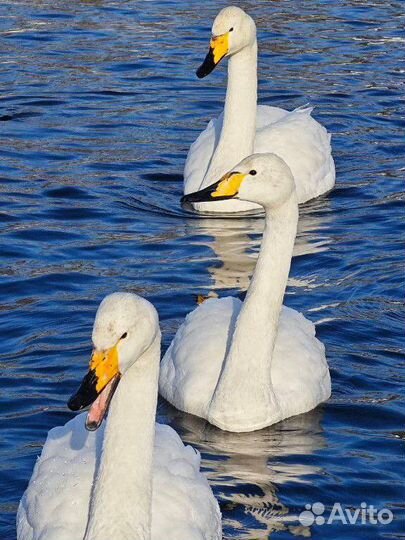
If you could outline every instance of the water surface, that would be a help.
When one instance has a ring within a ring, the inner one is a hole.
[[[65,402],[83,374],[91,350],[90,333],[96,307],[104,295],[119,289],[143,294],[158,307],[166,348],[184,315],[194,307],[196,293],[240,294],[245,291],[253,268],[263,224],[260,219],[202,219],[181,211],[182,172],[187,149],[208,120],[222,110],[226,80],[225,64],[201,82],[193,73],[207,52],[211,21],[224,2],[168,1],[3,1],[0,7],[1,59],[0,130],[1,307],[0,466],[0,538],[15,540],[15,512],[48,429],[71,418]],[[318,335],[326,346],[334,384],[331,401],[316,410],[254,434],[227,434],[170,408],[164,401],[159,404],[159,421],[169,422],[203,453],[204,464],[222,508],[225,539],[289,539],[296,537],[355,539],[404,539],[404,383],[402,302],[404,289],[403,224],[403,105],[404,3],[381,1],[260,1],[241,3],[257,20],[260,51],[259,102],[291,109],[309,102],[316,107],[313,115],[332,132],[338,180],[334,192],[302,207],[300,228],[285,302],[316,322]],[[323,502],[328,514],[336,501],[352,509],[364,502],[392,510],[395,518],[390,525],[299,525],[298,516],[308,503]]]

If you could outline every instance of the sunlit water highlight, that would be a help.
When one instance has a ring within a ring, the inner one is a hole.
[[[158,306],[166,348],[181,320],[194,307],[196,293],[243,294],[253,268],[263,224],[260,219],[205,219],[185,213],[179,206],[186,150],[210,117],[219,114],[223,103],[226,66],[199,82],[193,72],[207,51],[210,23],[223,2],[78,1],[65,3],[35,0],[3,1],[0,6],[2,48],[0,110],[1,225],[2,277],[0,288],[2,316],[0,410],[0,538],[15,539],[15,512],[48,429],[71,418],[65,403],[83,373],[90,351],[90,332],[95,309],[102,296],[119,288],[143,294]],[[225,538],[254,539],[305,537],[351,539],[404,538],[404,367],[402,351],[403,245],[403,119],[403,3],[381,1],[246,1],[242,4],[258,21],[261,102],[291,109],[309,102],[316,107],[314,114],[332,133],[338,180],[335,192],[303,207],[286,302],[316,322],[319,338],[326,344],[333,382],[332,400],[315,411],[253,434],[227,434],[159,403],[159,421],[170,423],[200,450],[223,512]],[[330,511],[335,501],[353,509],[364,501],[395,513],[391,525],[300,525],[297,517],[307,504],[319,501]]]

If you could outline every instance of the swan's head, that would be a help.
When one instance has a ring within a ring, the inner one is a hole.
[[[244,48],[252,45],[256,39],[256,27],[252,18],[240,8],[235,6],[230,6],[221,10],[215,19],[212,29],[212,37],[209,51],[203,63],[196,72],[198,77],[202,78],[209,74],[222,59],[227,56],[231,56]]]
[[[215,201],[230,199],[238,199],[256,203],[270,209],[279,207],[291,197],[295,195],[295,184],[293,176],[285,161],[275,154],[264,153],[262,154],[254,154],[244,159],[222,178],[213,184],[199,191],[184,196],[181,201],[187,203]]]
[[[88,373],[84,378],[78,390],[69,400],[68,407],[72,410],[77,411],[91,405],[86,422],[87,429],[93,430],[98,428],[107,412],[111,400],[120,380],[128,370],[151,346],[160,335],[158,315],[152,304],[140,296],[130,293],[118,292],[109,295],[102,301],[97,311],[92,334],[93,350]]]

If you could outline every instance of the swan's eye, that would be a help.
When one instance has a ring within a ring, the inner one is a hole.
[[[232,32],[234,29],[232,26],[229,31],[230,32]]]
[[[256,170],[252,170],[248,173],[253,176],[257,174],[257,171]]]
[[[127,336],[127,332],[125,332],[121,337],[120,339],[125,339]]]

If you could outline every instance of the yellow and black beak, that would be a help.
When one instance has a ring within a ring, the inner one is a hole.
[[[91,405],[86,422],[86,428],[91,431],[97,429],[101,424],[108,410],[109,405],[120,380],[118,353],[117,346],[104,351],[93,351],[88,372],[84,378],[77,392],[68,400],[68,407],[73,411],[81,410]]]
[[[239,192],[239,190],[243,181],[247,175],[235,171],[226,174],[218,181],[211,185],[199,191],[188,194],[182,197],[181,202],[184,203],[205,202],[226,200],[234,198]]]
[[[229,50],[229,32],[212,38],[210,42],[210,48],[208,53],[205,59],[199,68],[197,69],[196,74],[198,78],[202,78],[206,76],[211,73],[217,64],[228,54]]]

